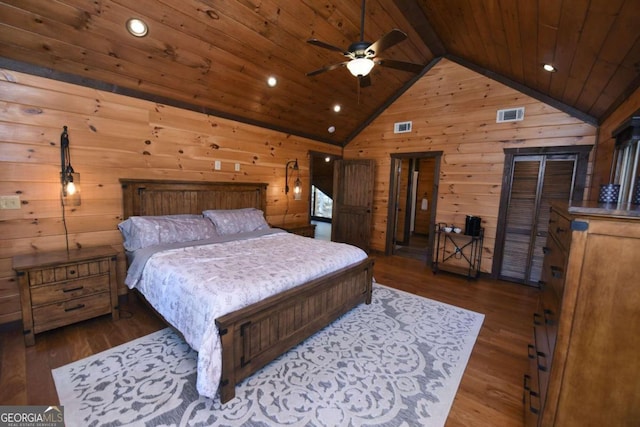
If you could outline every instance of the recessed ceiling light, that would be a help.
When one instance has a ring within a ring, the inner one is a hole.
[[[543,67],[545,71],[551,72],[555,72],[558,70],[551,64],[544,64]]]
[[[336,112],[336,113],[341,111],[341,105],[339,104],[335,104],[333,107],[333,111]]]
[[[146,23],[139,19],[135,18],[132,18],[127,21],[126,26],[128,32],[134,36],[139,37],[144,37],[148,32],[148,27]]]
[[[269,76],[267,80],[267,83],[269,87],[275,87],[277,84],[277,79],[273,76]]]
[[[328,132],[330,133],[334,133],[335,131],[335,126],[331,126],[328,128]]]
[[[326,161],[324,162],[328,162],[327,163],[331,161],[331,157],[330,156],[326,156],[324,160]]]

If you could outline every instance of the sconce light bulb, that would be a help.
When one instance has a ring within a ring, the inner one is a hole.
[[[68,182],[66,187],[66,191],[68,195],[74,195],[76,192],[76,187],[74,183],[72,182]]]

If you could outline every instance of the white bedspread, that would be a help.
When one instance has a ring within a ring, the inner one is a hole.
[[[158,312],[171,324],[182,333],[190,346],[198,352],[197,389],[200,394],[212,398],[217,394],[221,373],[221,345],[214,319],[338,269],[357,263],[367,257],[365,252],[355,246],[312,239],[288,233],[278,233],[242,240],[167,250],[151,255],[144,268],[140,281],[135,285]]]

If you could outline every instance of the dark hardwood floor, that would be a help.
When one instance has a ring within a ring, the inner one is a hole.
[[[474,281],[446,273],[435,274],[423,263],[411,258],[377,256],[374,271],[375,280],[382,284],[485,314],[485,319],[448,418],[447,427],[468,426],[522,426],[522,391],[523,375],[527,366],[527,345],[532,338],[531,317],[536,307],[537,290],[525,286],[482,278]],[[0,325],[0,405],[50,405],[59,403],[51,374],[52,369],[135,339],[165,327],[164,323],[145,305],[132,294],[121,305],[121,320],[114,322],[109,315],[36,335],[36,346],[25,348],[20,323]]]

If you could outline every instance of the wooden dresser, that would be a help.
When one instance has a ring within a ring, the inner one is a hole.
[[[13,258],[13,268],[17,274],[21,300],[24,336],[26,345],[35,345],[34,334],[98,316],[110,313],[115,321],[119,318],[116,273],[116,259],[117,253],[111,246],[99,247],[17,256]]]
[[[524,378],[524,406],[525,426],[638,426],[640,422],[640,208],[631,206],[627,209],[607,209],[597,205],[585,203],[579,206],[566,207],[552,206],[541,283],[542,290],[538,311],[534,313],[532,341],[528,348],[529,369]]]

